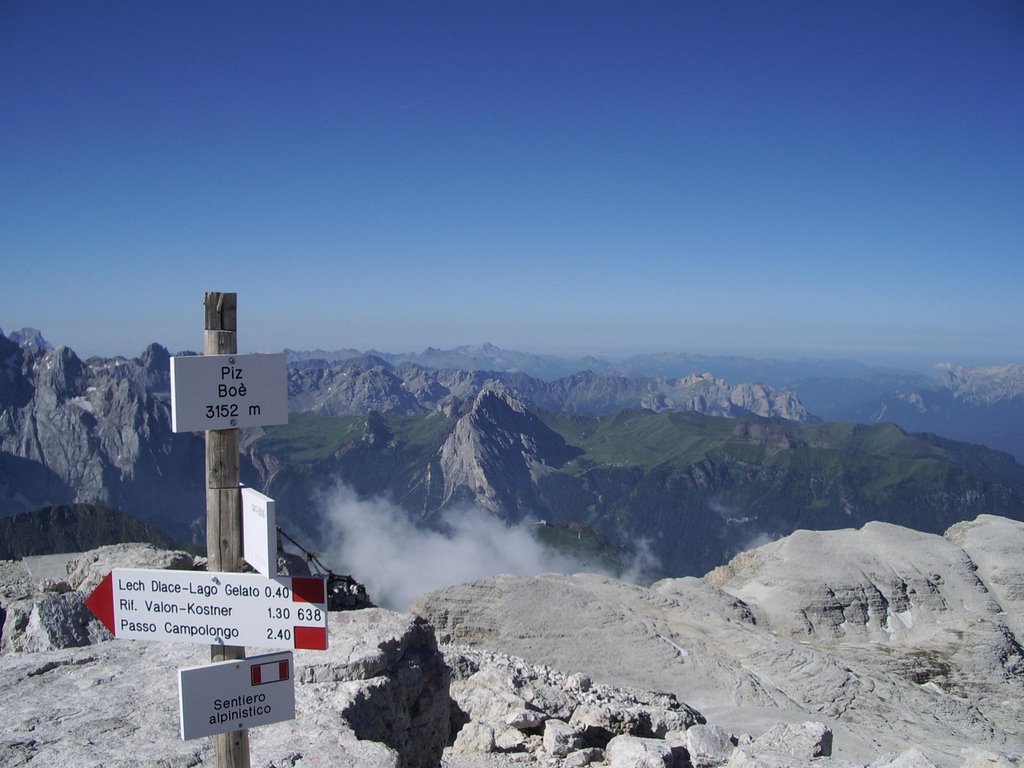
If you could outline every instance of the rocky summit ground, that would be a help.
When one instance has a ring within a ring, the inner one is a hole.
[[[1024,597],[1024,523],[984,516],[935,536],[874,522],[859,530],[798,533],[740,556],[703,579],[670,579],[642,588],[593,575],[497,576],[424,595],[407,614],[375,609],[331,614],[329,651],[296,651],[296,719],[250,731],[253,767],[494,768],[517,765],[694,768],[743,767],[1013,768],[1024,753],[1024,658],[1020,643]],[[85,552],[62,570],[37,561],[0,563],[0,686],[5,702],[0,738],[0,765],[159,768],[215,765],[212,739],[184,742],[178,737],[177,668],[205,663],[207,647],[111,640],[80,602],[111,567],[195,568],[193,557],[136,544]]]
[[[1020,647],[1021,601],[1024,596],[1024,523],[984,515],[953,527],[943,538],[877,522],[855,531],[801,532],[743,554],[703,579],[671,579],[643,588],[592,575],[521,577],[499,576],[449,588],[423,597],[412,608],[431,619],[442,641],[498,650],[567,671],[582,670],[600,682],[672,692],[733,733],[758,733],[776,722],[822,721],[835,732],[833,755],[865,765],[884,754],[916,747],[938,765],[958,765],[964,748],[984,748],[1015,757],[1024,751],[1024,653]]]

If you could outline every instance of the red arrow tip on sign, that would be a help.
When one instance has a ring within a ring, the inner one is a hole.
[[[114,610],[112,574],[108,574],[84,601],[85,605],[110,632],[115,634]]]

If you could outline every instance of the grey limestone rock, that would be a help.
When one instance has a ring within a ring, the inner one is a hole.
[[[25,567],[8,562],[0,571],[0,604],[3,610],[0,653],[50,650],[87,645],[112,638],[110,634],[90,613],[82,601],[114,567],[163,568],[190,569],[195,566],[193,556],[183,552],[161,550],[147,544],[120,544],[102,547],[72,558],[66,565],[66,580],[33,579]]]
[[[579,749],[582,745],[582,740],[574,728],[564,721],[557,719],[548,719],[545,724],[543,736],[543,745],[546,752],[557,757],[564,757],[570,753]]]
[[[617,736],[610,740],[605,750],[605,762],[612,768],[672,768],[675,763],[675,757],[672,749],[664,740],[644,738],[624,734]]]
[[[581,768],[596,763],[603,763],[605,760],[605,751],[599,748],[586,748],[572,752],[566,756],[562,764],[562,768]]]
[[[523,729],[536,728],[547,718],[544,713],[532,707],[505,684],[497,671],[493,669],[482,669],[464,681],[453,681],[451,688],[451,695],[454,702],[473,720],[491,723],[494,726],[506,725]]]
[[[81,591],[88,596],[101,580],[115,568],[143,568],[177,570],[194,570],[201,569],[195,556],[183,551],[167,550],[143,543],[130,543],[103,546],[82,554],[67,564],[67,579],[72,588]]]
[[[634,735],[643,737],[660,738],[670,731],[684,729],[695,722],[692,713],[687,710],[672,709],[619,700],[581,703],[574,711],[569,724],[584,736],[588,741],[599,745],[616,735]]]
[[[330,700],[338,714],[338,723],[352,730],[358,739],[385,743],[399,754],[401,768],[427,768],[438,764],[449,735],[449,695],[450,671],[437,647],[432,629],[422,619],[377,608],[330,614],[331,648],[313,656],[298,674],[299,680],[315,689],[323,687],[324,700]]]
[[[704,720],[702,716],[670,694],[592,684],[585,675],[565,673],[543,665],[531,665],[519,658],[460,647],[447,647],[444,652],[455,677],[451,689],[455,720],[485,722],[497,733],[509,726],[530,735],[544,728],[543,744],[546,752],[561,755],[584,746],[603,747],[614,735],[625,734],[650,737],[661,736],[671,730],[684,729]]]
[[[822,723],[814,722],[806,722],[799,724],[781,724],[774,726],[755,739],[751,747],[755,750],[765,750],[790,753],[798,757],[813,758],[831,756],[833,736],[831,729]]]
[[[1020,760],[1012,761],[1006,756],[998,754],[979,747],[966,747],[961,752],[961,768],[1012,768]]]
[[[522,730],[511,725],[507,725],[496,729],[494,738],[496,749],[505,752],[515,752],[532,751],[535,736],[529,736]]]
[[[901,753],[891,761],[877,768],[936,768],[935,764],[918,748],[912,748]]]
[[[453,751],[464,754],[489,753],[495,751],[496,747],[494,728],[491,724],[479,721],[472,720],[461,728],[453,745]]]
[[[296,651],[296,719],[250,730],[252,764],[314,768],[425,768],[439,765],[447,735],[448,715],[447,677],[442,658],[428,638],[429,629],[411,615],[372,611],[330,615],[330,651]],[[40,765],[94,768],[161,768],[215,764],[211,739],[183,742],[178,735],[177,668],[200,665],[210,657],[208,647],[115,640],[86,647],[0,655],[0,689],[5,692],[4,727],[0,735],[0,764],[7,766]],[[379,663],[355,664],[352,657],[371,653],[370,648],[379,648]]]
[[[803,531],[738,556],[703,579],[668,579],[643,588],[592,574],[490,577],[422,596],[413,608],[433,621],[441,638],[514,655],[529,664],[588,675],[594,686],[671,691],[732,733],[762,734],[777,723],[821,722],[834,733],[833,758],[868,764],[885,752],[898,753],[915,744],[938,767],[959,768],[961,749],[976,746],[1007,757],[1024,753],[1024,654],[1020,632],[1024,586],[1024,523],[985,515],[951,529],[945,537],[874,522],[859,530]],[[620,723],[598,701],[572,693],[583,707],[573,716],[553,715],[581,726]]]
[[[707,768],[727,763],[735,746],[732,735],[725,729],[718,725],[704,724],[697,724],[681,733],[672,734],[687,750],[693,768]],[[665,738],[671,742],[670,737]]]
[[[31,652],[83,646],[111,638],[109,632],[95,620],[83,603],[81,592],[49,592],[32,601],[20,601],[8,607],[0,653]]]

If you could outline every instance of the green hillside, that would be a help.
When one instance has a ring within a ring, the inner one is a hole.
[[[538,412],[542,424],[580,453],[566,463],[534,474],[531,488],[514,488],[507,498],[530,499],[532,516],[562,525],[579,524],[625,544],[645,539],[671,574],[702,574],[755,541],[784,535],[798,528],[822,529],[860,526],[871,519],[887,521],[939,533],[955,522],[985,513],[1024,519],[1024,469],[1007,454],[932,436],[908,434],[890,423],[868,426],[843,423],[800,424],[752,417],[736,420],[685,413],[656,413],[638,410],[597,418]],[[281,465],[268,492],[277,499],[281,493],[292,499],[291,509],[312,509],[311,487],[338,478],[364,496],[385,495],[419,518],[429,519],[439,503],[439,450],[459,417],[437,412],[424,416],[295,417],[288,426],[270,429],[253,447]],[[516,473],[494,472],[494,484],[512,476]],[[505,510],[511,520],[522,517],[522,508]],[[315,531],[315,520],[299,520],[299,525]],[[457,499],[472,499],[475,489],[466,489]],[[483,447],[485,458],[498,453]]]

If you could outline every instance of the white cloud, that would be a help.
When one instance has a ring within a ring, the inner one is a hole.
[[[579,561],[544,546],[531,535],[529,523],[510,526],[488,511],[475,507],[444,512],[440,521],[445,532],[414,525],[405,511],[384,499],[361,500],[349,487],[338,485],[322,498],[326,528],[321,558],[366,585],[371,601],[382,606],[403,611],[421,594],[448,586],[496,574],[535,575],[542,573],[570,573],[587,570]]]

